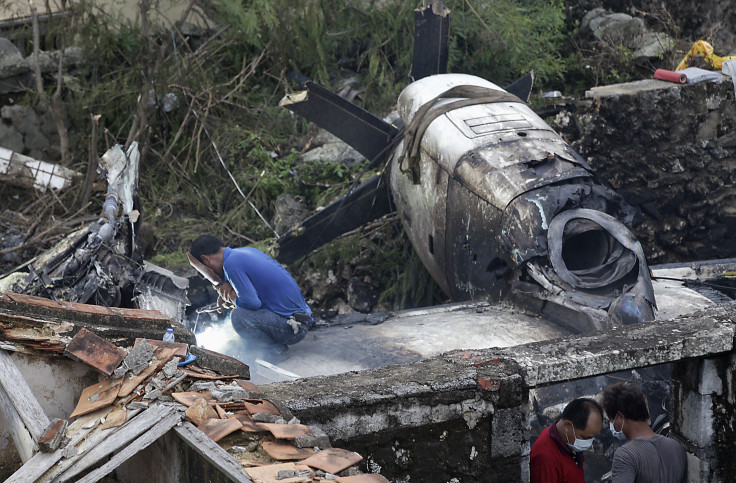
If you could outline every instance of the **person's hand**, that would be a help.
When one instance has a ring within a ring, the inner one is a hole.
[[[218,284],[215,288],[219,296],[218,299],[218,306],[220,306],[220,299],[229,304],[234,304],[237,297],[237,295],[234,289],[229,282],[223,282],[225,283]]]

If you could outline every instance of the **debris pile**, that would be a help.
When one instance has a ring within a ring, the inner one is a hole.
[[[249,377],[247,366],[223,355],[221,366],[238,374],[221,374],[200,366],[186,343],[138,338],[131,349],[121,348],[84,327],[65,346],[64,355],[85,364],[100,373],[100,381],[84,389],[68,419],[48,421],[38,403],[15,405],[21,421],[36,421],[35,425],[24,424],[30,437],[25,449],[18,448],[24,463],[7,481],[99,481],[171,431],[224,475],[235,481],[268,482],[272,481],[305,482],[328,480],[351,483],[388,482],[378,474],[363,474],[355,465],[363,459],[358,453],[332,447],[326,435],[318,429],[300,423],[280,402],[270,399],[255,385],[240,376]],[[36,401],[5,350],[0,350],[0,363],[6,363],[5,377],[18,381],[17,389],[27,400]],[[205,367],[217,367],[217,353],[207,350]],[[22,413],[35,413],[37,417],[28,417]],[[0,387],[9,393],[7,384]]]

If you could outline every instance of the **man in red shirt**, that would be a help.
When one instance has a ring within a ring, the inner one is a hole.
[[[599,403],[591,399],[585,398],[578,398],[569,403],[563,411],[562,416],[542,432],[531,448],[530,461],[530,483],[584,483],[584,472],[583,467],[584,457],[583,452],[591,447],[594,437],[602,430],[603,411]]]

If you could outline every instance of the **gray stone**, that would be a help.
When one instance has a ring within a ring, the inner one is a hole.
[[[283,234],[296,226],[302,221],[308,217],[311,213],[306,207],[303,201],[300,197],[287,193],[281,193],[274,202],[275,214],[272,223],[277,233]]]
[[[646,32],[639,38],[635,47],[633,55],[635,59],[652,59],[659,58],[673,49],[674,45],[674,40],[665,33]]]
[[[684,394],[680,394],[681,412],[678,419],[679,426],[681,434],[686,435],[690,443],[699,448],[708,448],[714,444],[714,426],[713,403],[711,396],[702,395],[688,391]]]
[[[716,365],[713,359],[706,358],[700,361],[698,384],[698,392],[703,395],[710,395],[714,394],[720,396],[723,392],[723,380],[719,377]]]
[[[519,408],[510,409],[497,410],[493,416],[491,427],[491,442],[490,449],[492,458],[518,456],[523,448],[523,442],[529,440],[529,433],[525,429],[526,414]]]
[[[222,375],[235,375],[242,379],[250,379],[250,371],[248,365],[245,364],[232,357],[194,345],[190,346],[190,353],[197,356],[197,362],[200,367],[214,371]]]
[[[320,428],[314,425],[310,425],[313,435],[311,436],[297,436],[294,441],[294,445],[299,448],[312,448],[316,447],[322,449],[330,448],[331,446],[329,438],[325,432]]]

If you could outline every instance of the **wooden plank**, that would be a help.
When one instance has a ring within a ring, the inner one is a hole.
[[[125,446],[171,413],[176,413],[180,419],[181,415],[175,406],[161,404],[149,408],[130,420],[123,426],[119,427],[114,433],[115,437],[108,437],[93,447],[59,475],[57,480],[73,480],[76,475],[99,462],[103,458]]]
[[[100,480],[140,451],[146,448],[161,437],[166,433],[181,420],[181,414],[177,411],[172,411],[141,436],[136,439],[112,457],[107,463],[93,471],[80,480],[77,480],[78,483],[93,483]]]
[[[0,385],[5,391],[10,401],[22,420],[24,424],[34,441],[38,442],[50,425],[50,420],[46,415],[20,372],[15,365],[10,356],[6,351],[0,349]]]
[[[3,388],[0,388],[0,420],[3,424],[3,428],[10,433],[18,453],[23,463],[25,463],[31,459],[34,452],[35,444],[32,437],[14,406],[10,398]]]
[[[58,449],[52,453],[37,453],[20,468],[9,477],[4,483],[34,483],[49,469],[61,459],[62,455],[62,450]]]
[[[175,426],[174,430],[191,448],[212,464],[233,481],[247,483],[253,483],[251,479],[246,474],[241,464],[231,455],[225,450],[210,439],[202,432],[189,422],[183,422],[181,425]]]
[[[64,451],[60,449],[48,454],[42,453],[38,453],[12,475],[6,482],[19,483],[31,483],[39,481],[41,477],[61,459]],[[91,421],[103,417],[112,409],[109,407],[100,410],[95,413],[82,416],[70,425],[67,429],[67,435],[71,438],[67,446],[75,446],[92,432],[96,425],[90,425],[87,429],[83,428]],[[140,410],[133,410],[130,414],[135,414]]]

